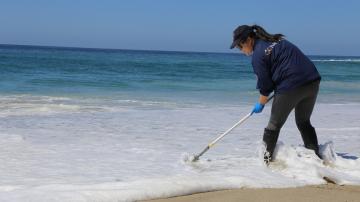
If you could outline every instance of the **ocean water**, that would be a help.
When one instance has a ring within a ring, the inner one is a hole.
[[[0,201],[131,201],[173,196],[213,190],[248,187],[291,187],[326,183],[324,176],[339,184],[351,184],[360,185],[360,57],[310,56],[322,76],[319,98],[313,113],[312,122],[317,131],[324,161],[317,159],[311,151],[305,149],[291,113],[280,135],[275,155],[276,162],[267,168],[261,159],[262,146],[261,142],[263,129],[267,124],[271,107],[266,106],[263,113],[254,115],[214,146],[196,163],[190,163],[184,160],[190,155],[199,153],[209,143],[251,111],[258,94],[249,58],[238,54],[113,50],[0,45]]]

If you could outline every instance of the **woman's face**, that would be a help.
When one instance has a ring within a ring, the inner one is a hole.
[[[237,49],[238,47],[242,52],[248,56],[252,54],[253,50],[254,40],[253,38],[248,37],[246,41],[243,43],[239,43],[241,44],[237,45]]]

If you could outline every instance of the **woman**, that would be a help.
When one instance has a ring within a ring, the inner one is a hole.
[[[272,160],[273,154],[280,131],[290,112],[295,108],[295,114],[296,124],[300,132],[306,148],[314,150],[316,155],[320,157],[317,136],[314,128],[311,124],[310,119],[315,103],[319,88],[321,78],[315,66],[308,57],[305,56],[295,45],[284,39],[282,34],[270,34],[261,27],[257,25],[250,26],[243,25],[236,28],[233,33],[233,42],[230,49],[237,47],[248,56],[252,54],[252,64],[254,72],[257,77],[257,87],[260,93],[259,100],[255,105],[252,113],[259,113],[262,111],[270,93],[274,90],[274,98],[271,111],[271,116],[267,126],[264,131],[263,140],[266,146],[266,151],[264,155],[264,160],[267,164]]]

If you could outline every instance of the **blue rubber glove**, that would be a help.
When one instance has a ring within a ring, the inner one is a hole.
[[[264,105],[260,103],[256,103],[252,111],[252,115],[254,113],[261,113],[264,107]]]

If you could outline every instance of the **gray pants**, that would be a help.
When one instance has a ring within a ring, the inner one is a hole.
[[[310,123],[310,119],[316,100],[319,88],[320,81],[318,80],[297,88],[291,91],[284,93],[276,93],[272,104],[271,115],[268,125],[265,129],[272,130],[280,130],[286,121],[288,116],[293,109],[295,109],[295,115],[296,123],[298,127],[303,123],[308,122]]]

